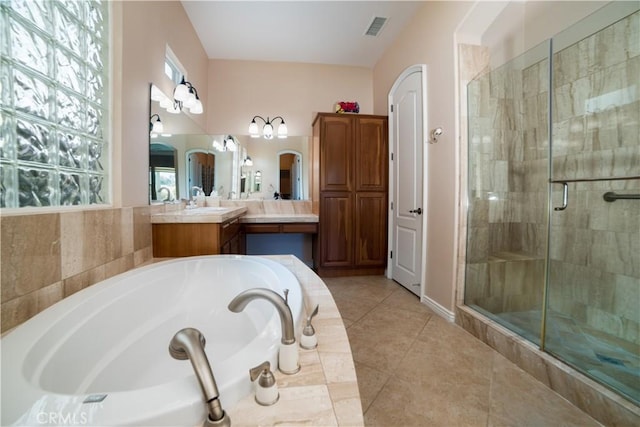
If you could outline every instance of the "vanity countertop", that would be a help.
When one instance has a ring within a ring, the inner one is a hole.
[[[222,223],[228,220],[238,217],[247,211],[247,207],[198,207],[198,208],[174,210],[169,212],[154,214],[151,215],[151,224],[172,223]]]
[[[312,214],[275,213],[270,213],[248,214],[248,213],[240,217],[240,222],[245,223],[318,223],[319,219],[318,215]]]

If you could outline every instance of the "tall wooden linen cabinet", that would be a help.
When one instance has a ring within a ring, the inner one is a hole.
[[[319,216],[319,233],[317,241],[317,272],[322,276],[383,274],[387,263],[388,166],[388,116],[349,114],[319,113],[313,123],[312,156],[312,195],[313,209]]]

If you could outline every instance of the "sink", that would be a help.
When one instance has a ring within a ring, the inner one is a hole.
[[[230,210],[230,208],[224,207],[198,207],[196,208],[187,208],[181,211],[181,214],[216,214],[223,213]]]

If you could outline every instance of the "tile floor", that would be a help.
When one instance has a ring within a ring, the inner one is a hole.
[[[345,323],[354,358],[366,426],[518,426],[544,427],[549,426],[597,426],[601,425],[489,347],[456,325],[448,322],[419,302],[418,298],[396,283],[381,276],[322,278],[333,295]]]

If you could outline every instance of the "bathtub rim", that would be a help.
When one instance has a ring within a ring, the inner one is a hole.
[[[36,402],[41,402],[45,409],[51,407],[57,408],[64,407],[68,413],[84,413],[82,403],[85,397],[97,393],[77,394],[56,393],[40,388],[24,375],[23,369],[24,359],[15,358],[21,354],[27,356],[39,340],[53,329],[58,321],[70,312],[79,307],[87,297],[93,298],[117,285],[123,280],[150,270],[157,269],[167,265],[211,259],[222,260],[226,259],[245,260],[268,266],[279,276],[283,275],[297,285],[295,292],[290,292],[290,301],[296,301],[297,305],[293,314],[296,325],[296,337],[298,334],[304,310],[304,302],[301,286],[294,274],[280,263],[260,256],[244,255],[207,255],[163,260],[135,268],[103,280],[72,295],[53,305],[2,336],[2,343],[14,341],[17,333],[34,334],[25,342],[20,344],[24,351],[13,350],[8,356],[3,350],[2,359],[3,366],[19,366],[15,374],[2,379],[3,396],[18,393],[32,403],[24,405],[25,411],[18,410],[21,414],[6,422],[17,423],[32,410]],[[91,419],[90,423],[109,424],[135,425],[140,422],[149,422],[149,414],[153,413],[156,417],[176,411],[179,406],[184,411],[204,410],[201,393],[193,374],[173,381],[139,389],[107,392],[107,399],[100,403],[100,407],[114,406],[113,410],[105,409],[100,415],[108,414],[108,419]],[[151,397],[147,402],[149,413],[137,403],[134,413],[115,411],[134,396],[143,392]],[[174,395],[166,394],[164,401],[161,396],[168,386],[179,396],[192,396],[191,399],[175,399]],[[5,384],[16,378],[21,379],[17,384],[13,384],[9,394],[3,390],[10,388]],[[280,322],[275,311],[268,323],[276,323],[279,330]],[[42,323],[50,316],[55,320],[43,327]],[[11,371],[10,367],[1,370]],[[161,413],[156,408],[163,408]]]

